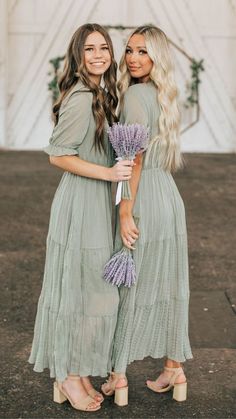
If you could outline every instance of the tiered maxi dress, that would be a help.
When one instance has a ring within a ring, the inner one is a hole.
[[[138,226],[140,233],[139,239],[136,241],[133,256],[136,267],[137,281],[131,288],[119,287],[120,302],[114,342],[112,361],[115,371],[120,372],[125,372],[127,365],[135,360],[141,360],[147,356],[158,358],[165,356],[173,360],[182,362],[192,357],[188,334],[188,315],[189,293],[188,262],[187,236],[184,204],[171,174],[158,167],[158,147],[151,159],[145,161],[145,155],[137,194],[133,211],[133,215],[139,219]],[[157,97],[157,90],[152,82],[131,85],[125,94],[124,105],[121,117],[121,123],[139,123],[150,129],[150,142],[158,133],[158,120],[160,113]],[[122,246],[119,230],[119,220],[118,218],[115,246],[117,252]]]
[[[104,265],[111,255],[113,250],[111,219],[111,193],[110,182],[82,177],[65,171],[58,187],[52,204],[47,242],[45,269],[42,289],[38,304],[33,343],[29,362],[34,364],[34,370],[39,373],[45,368],[50,368],[50,376],[62,381],[70,374],[105,376],[111,369],[111,355],[113,339],[116,324],[119,296],[117,288],[105,282],[102,276]],[[99,153],[93,146],[95,131],[95,123],[92,111],[92,94],[79,81],[61,106],[58,125],[54,129],[49,146],[44,150],[52,156],[75,155],[90,162],[109,167],[112,162],[112,154],[105,134],[107,153]]]

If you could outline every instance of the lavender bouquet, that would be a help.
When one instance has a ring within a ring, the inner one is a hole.
[[[135,267],[133,259],[131,250],[124,246],[123,246],[121,250],[113,255],[111,259],[107,263],[104,268],[104,279],[108,282],[119,287],[121,285],[129,287],[135,283],[136,277]]]
[[[125,286],[129,288],[135,283],[136,279],[136,274],[134,260],[133,261],[132,251],[125,246],[123,246],[121,250],[113,255],[109,261],[105,264],[103,276],[106,282],[108,282],[119,287],[121,285]],[[134,217],[136,225],[138,225],[138,218]]]
[[[149,131],[143,125],[137,124],[122,124],[118,123],[111,126],[108,130],[109,139],[115,152],[117,156],[117,160],[133,160],[138,153],[143,151],[147,148],[148,142],[148,137]],[[120,181],[118,185],[116,197],[116,206],[120,201],[122,199],[132,199],[130,188],[129,181]]]

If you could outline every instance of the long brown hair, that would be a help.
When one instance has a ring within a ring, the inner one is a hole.
[[[83,84],[93,94],[92,109],[96,125],[96,128],[94,142],[95,148],[99,150],[105,150],[104,141],[104,129],[105,119],[106,117],[110,125],[117,120],[115,113],[118,101],[116,91],[116,79],[117,65],[115,60],[112,42],[110,37],[106,30],[97,24],[85,24],[78,28],[72,37],[66,55],[63,72],[58,83],[60,95],[53,107],[53,112],[55,124],[58,122],[59,112],[62,101],[76,84],[80,80]],[[103,75],[104,85],[104,89],[103,89],[90,80],[84,61],[84,45],[87,38],[92,32],[99,32],[105,39],[108,46],[111,58],[111,65]]]

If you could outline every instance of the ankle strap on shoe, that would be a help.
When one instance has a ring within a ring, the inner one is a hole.
[[[78,381],[82,378],[79,376],[69,375],[69,377],[68,375],[66,379],[68,380],[77,381]]]
[[[174,383],[176,379],[180,374],[184,373],[182,367],[172,368],[168,367],[164,367],[164,370],[168,372],[172,372],[173,374],[170,379],[170,384],[174,384]]]
[[[172,372],[179,371],[179,370],[183,371],[183,368],[181,367],[177,367],[173,368],[167,367],[165,365],[164,370]]]
[[[126,373],[117,373],[113,371],[110,373],[111,376],[118,379],[122,379],[125,378],[125,379],[127,378],[125,374]]]

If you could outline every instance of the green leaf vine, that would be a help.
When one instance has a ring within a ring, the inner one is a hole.
[[[190,66],[191,72],[191,80],[187,85],[187,93],[188,95],[186,99],[185,107],[187,108],[192,107],[199,104],[199,85],[201,82],[200,78],[200,74],[203,70],[204,72],[203,59],[197,61],[193,58]]]
[[[200,78],[200,74],[204,69],[203,62],[203,58],[199,61],[192,59],[190,66],[191,72],[191,80],[187,84],[187,96],[185,104],[185,107],[188,108],[198,105],[199,101],[199,85],[201,82]],[[59,71],[61,66],[61,62],[65,60],[65,56],[59,56],[54,58],[49,61],[53,69],[47,74],[52,75],[52,79],[48,84],[48,90],[51,91],[53,104],[57,99],[59,95],[58,82]]]
[[[64,61],[65,57],[66,56],[59,56],[49,60],[50,65],[52,66],[52,70],[47,74],[50,75],[53,77],[50,82],[49,80],[48,86],[48,90],[51,91],[52,97],[52,102],[55,103],[59,96],[58,80],[60,67],[61,67],[61,63]]]

